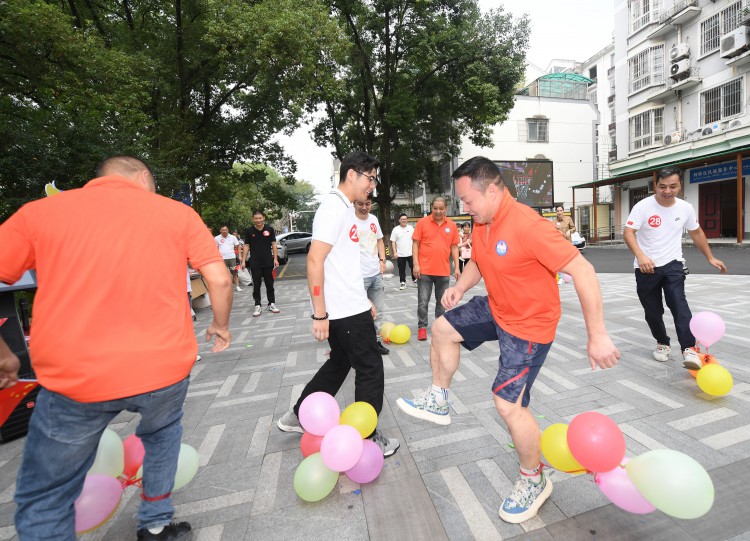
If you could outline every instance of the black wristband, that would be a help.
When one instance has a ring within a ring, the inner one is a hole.
[[[328,311],[327,313],[326,311],[325,316],[320,317],[316,317],[313,313],[310,318],[316,321],[320,321],[327,320],[329,316]]]

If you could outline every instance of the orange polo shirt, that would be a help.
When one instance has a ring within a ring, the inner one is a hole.
[[[185,276],[188,260],[194,268],[222,260],[211,234],[193,209],[182,203],[152,193],[116,175],[92,180],[80,189],[70,190],[27,204],[0,226],[0,282],[11,283],[17,281],[25,270],[36,268],[38,288],[33,307],[30,347],[32,366],[41,384],[48,389],[80,402],[106,401],[148,392],[176,383],[187,376],[195,362],[197,347],[186,291]]]
[[[537,343],[548,343],[553,341],[561,312],[561,304],[555,273],[578,256],[578,250],[560,234],[551,222],[540,216],[531,208],[514,200],[506,189],[499,208],[490,224],[476,224],[472,235],[473,243],[472,258],[478,265],[488,291],[490,308],[494,318],[500,327],[514,336]]]
[[[419,242],[418,261],[421,274],[436,276],[450,276],[450,261],[451,247],[458,244],[460,240],[456,225],[452,220],[445,218],[442,224],[438,225],[431,214],[419,220],[415,227],[412,239]]]

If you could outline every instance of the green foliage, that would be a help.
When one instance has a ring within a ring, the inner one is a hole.
[[[269,163],[290,177],[296,168],[273,138],[275,133],[294,129],[313,90],[331,76],[327,64],[341,46],[340,32],[320,0],[96,0],[9,0],[0,2],[0,214],[1,220],[24,202],[41,196],[43,184],[55,179],[62,190],[77,187],[92,177],[95,164],[108,155],[130,152],[144,157],[154,168],[159,191],[168,196],[187,185],[199,212],[204,195],[212,191],[198,189],[208,179],[222,179],[235,162]]]
[[[350,40],[349,51],[344,63],[336,72],[336,80],[318,86],[318,98],[325,103],[326,117],[317,123],[314,133],[319,144],[331,144],[340,158],[351,150],[361,149],[379,158],[381,179],[377,199],[380,204],[380,217],[386,231],[390,229],[390,203],[398,190],[411,188],[416,180],[425,179],[433,188],[439,185],[439,164],[457,154],[462,136],[467,135],[476,144],[489,145],[492,126],[504,120],[514,101],[513,89],[523,76],[529,29],[526,19],[516,20],[499,10],[482,15],[475,0],[331,0],[331,10]]]

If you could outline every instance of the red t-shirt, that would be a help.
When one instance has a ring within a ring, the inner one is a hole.
[[[419,241],[418,256],[418,262],[421,274],[436,276],[450,276],[450,261],[451,247],[458,244],[460,240],[456,225],[452,220],[445,218],[442,224],[438,225],[430,214],[419,220],[415,227],[412,240]]]
[[[491,224],[476,224],[472,236],[473,243],[472,258],[478,265],[488,291],[490,308],[494,318],[500,327],[514,336],[537,343],[549,343],[554,339],[557,324],[561,314],[561,305],[555,273],[579,255],[578,250],[560,234],[551,222],[538,215],[533,209],[515,201],[506,190]]]
[[[67,191],[27,204],[0,226],[0,282],[11,283],[17,281],[26,269],[37,269],[38,288],[33,307],[30,347],[32,366],[41,384],[48,389],[80,402],[106,401],[148,392],[176,383],[188,375],[195,361],[197,346],[185,286],[185,274],[188,261],[196,269],[213,262],[223,262],[210,232],[194,210],[184,204],[152,193],[117,175],[93,179],[84,188]]]

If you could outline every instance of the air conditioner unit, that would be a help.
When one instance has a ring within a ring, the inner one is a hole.
[[[741,120],[737,119],[736,120],[732,120],[729,124],[726,129],[735,129],[741,127],[743,125]]]
[[[726,128],[726,123],[720,123],[716,122],[718,123],[713,123],[704,127],[701,132],[702,137],[713,135],[718,133],[722,131]]]
[[[678,143],[682,141],[682,133],[678,131],[674,131],[664,137],[664,144],[667,145],[674,144]]]
[[[727,58],[735,56],[744,51],[750,44],[750,37],[748,33],[750,29],[744,26],[740,26],[727,34],[721,37],[720,44],[720,56],[723,58]]]
[[[682,59],[689,57],[690,53],[689,45],[686,43],[679,43],[671,48],[670,53],[670,62],[676,62]]]
[[[669,70],[670,72],[670,77],[674,79],[678,78],[690,70],[690,64],[688,59],[683,59],[671,65]]]

